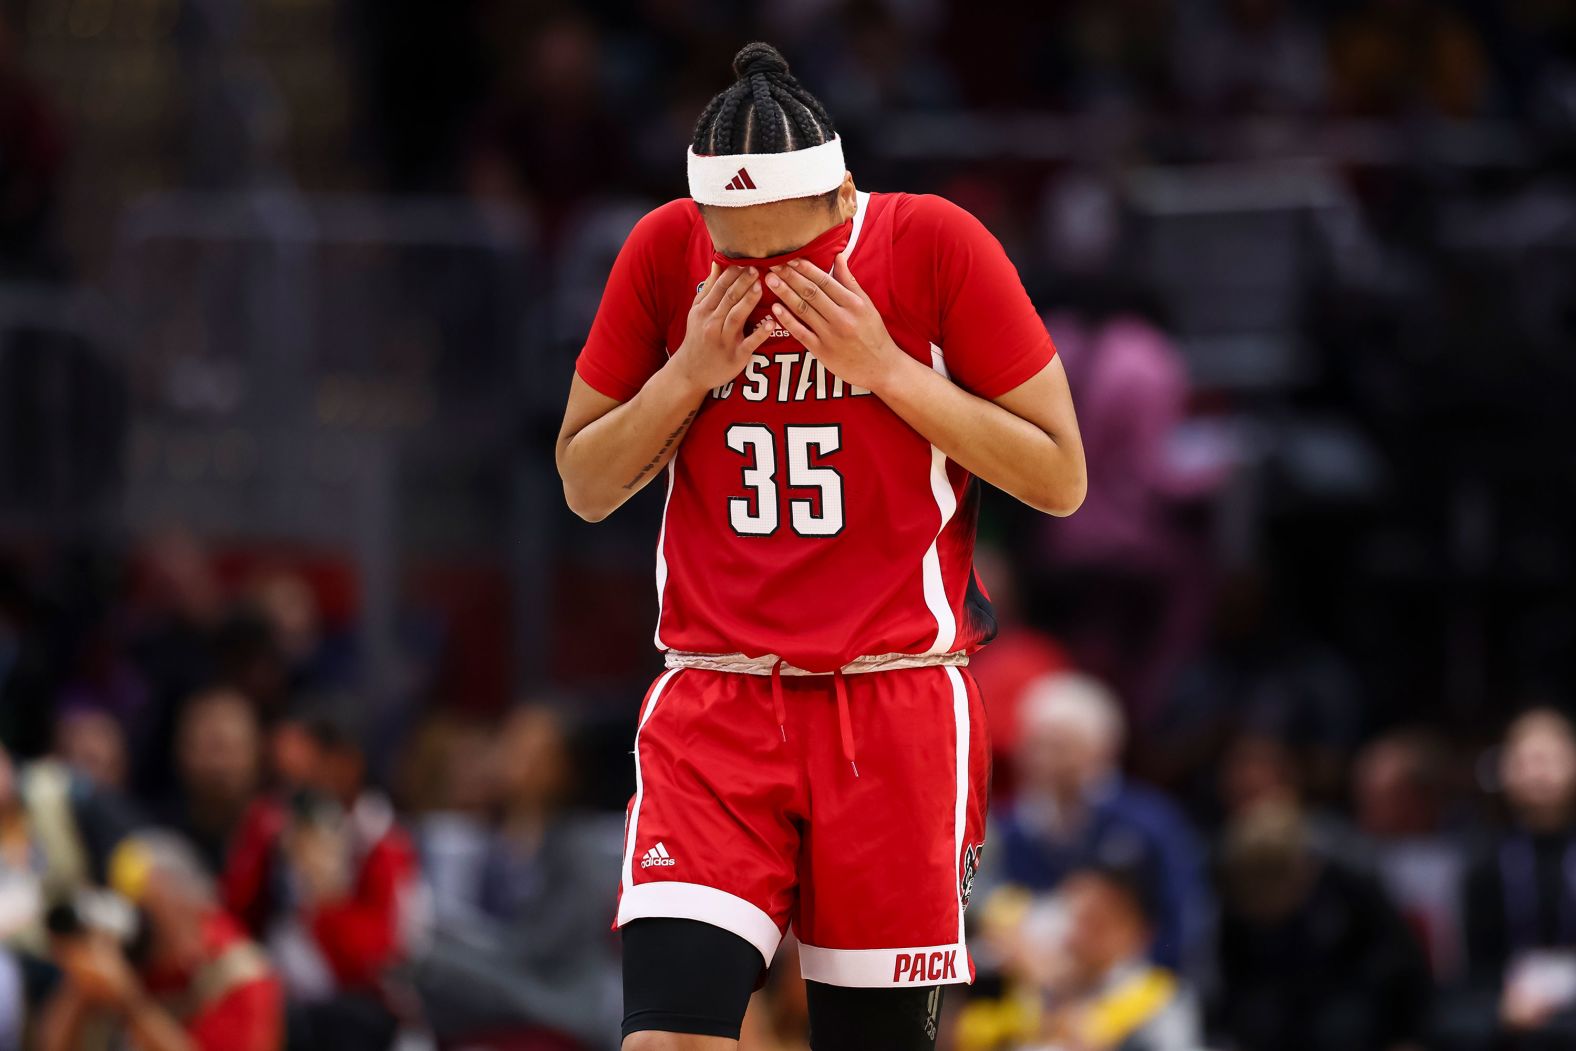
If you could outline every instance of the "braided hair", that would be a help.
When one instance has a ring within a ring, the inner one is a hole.
[[[714,97],[697,120],[692,147],[697,154],[714,155],[789,152],[829,142],[837,133],[825,107],[790,74],[787,61],[775,47],[763,42],[749,43],[736,54],[732,66],[737,81]]]

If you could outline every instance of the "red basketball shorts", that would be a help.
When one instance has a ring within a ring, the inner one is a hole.
[[[965,670],[950,665],[838,675],[782,675],[775,695],[772,676],[685,668],[669,670],[656,680],[644,703],[635,745],[636,789],[628,809],[617,926],[645,917],[689,918],[721,927],[751,942],[769,963],[790,924],[798,935],[804,978],[845,987],[882,987],[968,983],[974,972],[964,944],[964,913],[984,834],[989,747],[978,691]]]

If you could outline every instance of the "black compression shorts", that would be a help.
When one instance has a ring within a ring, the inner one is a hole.
[[[718,927],[688,919],[647,918],[633,921],[622,927],[625,1010],[622,1034],[652,1031],[705,1035],[737,1040],[751,993],[757,988],[764,973],[760,952],[746,940]],[[809,981],[807,993],[813,1051],[934,1051],[942,986],[895,989],[846,988]]]

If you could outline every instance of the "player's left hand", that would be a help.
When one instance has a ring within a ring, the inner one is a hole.
[[[106,1006],[119,1006],[131,1000],[141,990],[138,981],[119,946],[103,935],[89,934],[68,939],[56,952],[56,959],[62,971],[81,995],[89,1002]]]
[[[794,259],[770,269],[765,281],[781,301],[772,307],[776,319],[832,373],[847,383],[879,393],[892,369],[909,356],[893,342],[881,317],[867,293],[860,286],[847,265],[845,252],[836,257],[831,275],[804,259]]]

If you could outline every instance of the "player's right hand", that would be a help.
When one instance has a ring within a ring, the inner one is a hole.
[[[714,261],[709,277],[697,290],[694,302],[688,314],[685,338],[670,362],[701,391],[721,386],[736,378],[748,363],[752,354],[770,335],[774,328],[768,316],[746,336],[743,327],[762,295],[758,272],[752,268],[732,266],[724,269]]]

